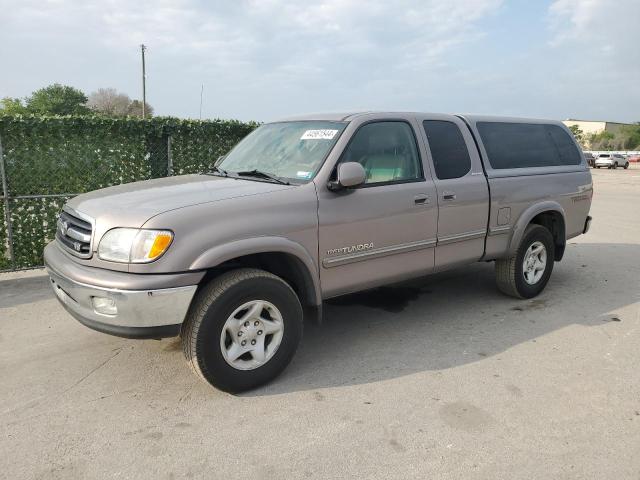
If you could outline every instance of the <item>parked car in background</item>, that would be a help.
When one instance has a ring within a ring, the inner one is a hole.
[[[626,170],[629,166],[629,162],[620,154],[609,153],[599,154],[595,160],[595,168],[607,167],[609,169],[615,169],[622,166]]]
[[[627,159],[628,162],[635,163],[640,163],[640,154],[632,154],[634,155],[630,155]]]
[[[583,152],[583,154],[587,163],[589,167],[594,167],[595,165],[595,157],[593,153],[589,152]]]

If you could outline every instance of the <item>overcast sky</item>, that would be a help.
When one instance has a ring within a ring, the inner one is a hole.
[[[147,44],[147,98],[157,114],[198,118],[201,87],[204,83],[203,119],[217,117],[265,121],[292,114],[369,109],[486,113],[541,117],[640,121],[640,0],[315,0],[299,1],[269,0],[83,0],[0,0],[0,96],[23,97],[43,86],[57,82],[78,87],[88,94],[101,87],[113,87],[136,99],[141,96],[139,43]]]

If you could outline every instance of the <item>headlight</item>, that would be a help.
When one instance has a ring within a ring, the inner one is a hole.
[[[115,228],[107,232],[100,241],[98,248],[98,256],[104,260],[123,263],[146,263],[154,261],[158,258],[167,250],[171,243],[173,238],[172,232],[164,230],[151,230],[128,228]]]

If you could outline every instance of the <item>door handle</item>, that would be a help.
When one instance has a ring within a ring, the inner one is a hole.
[[[446,201],[454,200],[456,199],[456,195],[454,192],[446,191],[442,194],[443,201],[444,200],[448,200]]]
[[[417,205],[424,205],[429,203],[429,196],[425,194],[419,194],[414,197],[414,203]]]

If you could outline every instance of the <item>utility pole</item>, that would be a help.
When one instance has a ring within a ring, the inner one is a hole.
[[[145,59],[145,54],[146,46],[143,44],[141,44],[142,68],[142,118],[144,119],[146,115],[146,80]]]
[[[202,117],[202,108],[203,94],[204,84],[201,85],[200,102],[199,117],[200,121]]]

